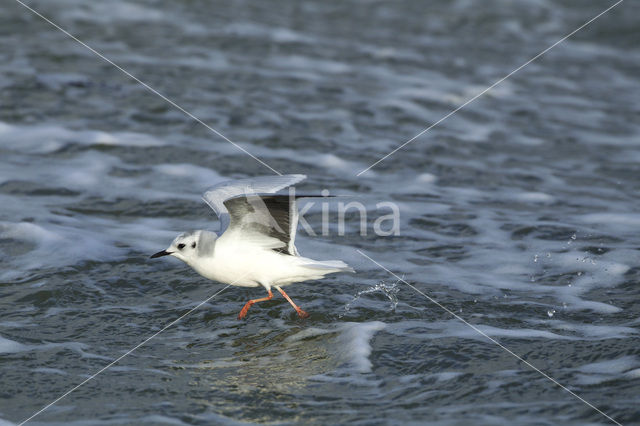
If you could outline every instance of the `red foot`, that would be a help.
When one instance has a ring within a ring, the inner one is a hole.
[[[271,300],[273,297],[271,290],[268,290],[268,297],[257,299],[249,300],[244,306],[238,315],[238,319],[240,320],[244,318],[247,314],[247,313],[251,306],[257,302],[265,301],[267,300]]]
[[[301,309],[300,308],[297,312],[300,318],[304,319],[309,317],[311,315]]]
[[[244,318],[247,315],[248,311],[253,304],[253,303],[254,302],[250,301],[246,303],[238,315],[237,319],[240,320]]]

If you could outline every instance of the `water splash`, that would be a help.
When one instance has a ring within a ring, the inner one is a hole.
[[[372,293],[378,292],[382,292],[390,301],[390,311],[394,312],[398,303],[397,294],[400,289],[398,285],[399,281],[392,283],[388,284],[382,281],[376,285],[360,291],[356,293],[351,301],[344,306],[344,312],[337,317],[342,318],[350,312],[351,308],[358,300],[361,296]]]

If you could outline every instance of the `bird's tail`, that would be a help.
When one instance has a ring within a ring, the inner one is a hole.
[[[317,261],[308,258],[309,262],[303,264],[304,267],[326,271],[326,273],[333,272],[350,272],[354,273],[355,271],[352,267],[341,261],[337,260]]]

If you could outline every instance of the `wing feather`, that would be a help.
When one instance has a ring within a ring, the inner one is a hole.
[[[306,179],[306,175],[298,174],[292,175],[268,176],[249,178],[223,182],[209,188],[203,195],[203,199],[214,211],[218,216],[221,222],[220,235],[230,226],[231,219],[229,211],[225,205],[225,201],[237,197],[245,195],[273,194],[280,190]]]
[[[296,199],[292,199],[289,205],[289,234],[288,251],[290,255],[299,256],[299,254],[295,245],[295,239],[297,231],[298,219],[298,214],[297,203]]]
[[[294,214],[292,222],[292,213],[296,207],[295,198],[291,198],[287,195],[252,195],[235,197],[224,202],[229,212],[230,220],[228,232],[238,233],[236,237],[242,239],[285,254],[298,255],[294,245],[295,229],[298,220]]]

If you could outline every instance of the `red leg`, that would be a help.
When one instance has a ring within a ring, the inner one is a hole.
[[[237,317],[239,320],[244,318],[252,305],[258,302],[270,300],[273,298],[273,294],[272,294],[271,290],[268,290],[268,297],[266,297],[258,299],[249,300],[244,306],[240,312]]]
[[[284,291],[281,287],[277,286],[276,287],[276,288],[289,302],[297,312],[300,318],[305,318],[309,317],[309,314],[304,311],[294,303],[291,299]]]

